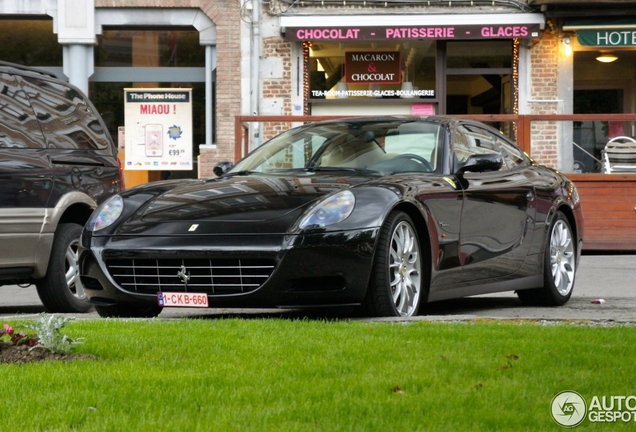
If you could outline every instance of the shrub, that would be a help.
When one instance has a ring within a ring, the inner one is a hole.
[[[83,343],[83,338],[77,338],[73,339],[66,335],[62,335],[60,330],[67,324],[75,319],[74,318],[55,315],[50,315],[45,313],[41,313],[35,323],[27,327],[37,332],[39,346],[46,348],[56,353],[67,354],[74,345]]]

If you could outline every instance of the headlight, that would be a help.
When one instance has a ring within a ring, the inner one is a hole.
[[[325,199],[309,212],[302,220],[299,226],[300,229],[311,227],[319,228],[324,227],[341,222],[347,218],[353,211],[355,204],[355,198],[352,192],[347,190],[339,192]]]
[[[93,213],[89,219],[86,226],[88,231],[97,231],[105,228],[113,224],[121,215],[124,207],[122,198],[118,195],[114,195],[100,205]]]

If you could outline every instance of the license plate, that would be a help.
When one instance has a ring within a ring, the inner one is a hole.
[[[158,305],[162,307],[179,307],[202,308],[208,308],[208,296],[204,293],[184,293],[162,292],[158,292],[157,297]]]

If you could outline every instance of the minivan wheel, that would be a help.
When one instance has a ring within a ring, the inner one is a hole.
[[[82,229],[81,225],[73,223],[59,224],[55,234],[46,276],[36,283],[38,295],[46,310],[53,313],[81,313],[89,311],[92,306],[89,302],[79,277],[78,248]]]

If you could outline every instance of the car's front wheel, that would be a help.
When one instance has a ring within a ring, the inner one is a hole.
[[[161,312],[163,308],[157,305],[114,305],[110,306],[94,306],[99,315],[104,318],[152,318],[157,316]]]
[[[37,282],[36,286],[39,297],[47,311],[58,313],[81,313],[89,311],[92,306],[88,300],[79,276],[78,249],[82,229],[81,225],[70,223],[59,225],[55,233],[46,276]]]
[[[422,297],[422,255],[418,238],[412,221],[408,215],[398,210],[389,215],[380,231],[372,275],[365,303],[367,313],[376,316],[412,316],[417,315]]]
[[[569,222],[562,212],[557,212],[554,217],[549,229],[544,261],[544,288],[517,291],[517,295],[524,303],[551,306],[559,306],[565,304],[571,296],[573,291],[576,268],[576,242]]]

